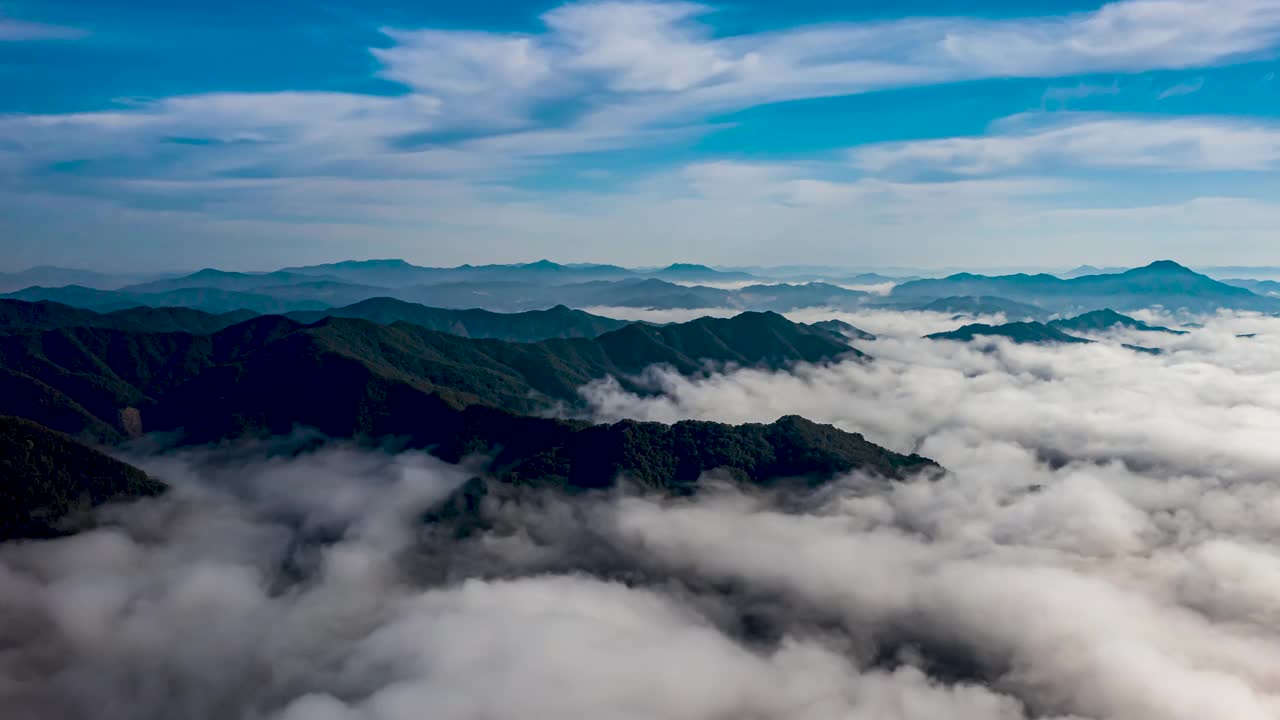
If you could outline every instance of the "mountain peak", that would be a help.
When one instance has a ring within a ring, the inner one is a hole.
[[[559,270],[563,269],[563,266],[547,259],[542,259],[537,261],[526,264],[522,266],[527,269],[542,270]]]
[[[1129,272],[1175,272],[1191,274],[1195,274],[1193,270],[1174,261],[1170,260],[1157,260],[1144,267],[1137,268]]]

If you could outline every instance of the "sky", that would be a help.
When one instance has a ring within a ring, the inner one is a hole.
[[[247,0],[168,2],[160,0],[3,0],[0,17],[0,271],[51,263],[107,270],[260,269],[333,260],[396,257],[427,265],[552,260],[650,265],[678,261],[730,265],[817,264],[870,267],[1133,265],[1164,257],[1192,264],[1280,265],[1280,62],[1280,0],[974,1],[908,0],[577,3]]]

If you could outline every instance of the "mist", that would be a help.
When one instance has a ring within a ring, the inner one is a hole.
[[[841,718],[903,720],[1185,720],[1219,717],[1247,720],[1280,717],[1280,558],[1271,541],[1280,529],[1280,449],[1280,320],[1250,315],[1216,315],[1185,336],[1109,332],[1089,346],[1045,347],[996,343],[992,350],[920,337],[962,324],[945,315],[883,311],[843,314],[810,310],[791,315],[806,322],[837,316],[880,337],[854,344],[876,359],[769,372],[741,370],[692,379],[652,370],[660,395],[636,396],[607,381],[582,389],[596,419],[767,421],[795,412],[940,461],[947,473],[896,483],[871,483],[852,475],[813,489],[743,487],[709,475],[691,498],[659,497],[631,488],[572,496],[527,487],[491,494],[467,522],[424,522],[422,515],[484,469],[482,457],[454,466],[423,454],[332,446],[304,450],[247,446],[125,457],[175,486],[167,496],[102,510],[98,529],[58,540],[0,544],[0,705],[13,718],[271,718],[336,720],[421,718]],[[1160,356],[1135,353],[1121,343],[1162,347]]]

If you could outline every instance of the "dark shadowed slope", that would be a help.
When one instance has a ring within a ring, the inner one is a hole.
[[[867,441],[861,435],[794,416],[786,416],[770,424],[731,425],[700,421],[684,421],[673,424],[628,421],[596,426],[530,418],[514,420],[530,440],[514,445],[505,445],[492,464],[493,475],[506,486],[560,489],[570,491],[609,487],[621,479],[646,488],[681,494],[693,491],[700,476],[708,472],[721,472],[727,479],[758,485],[780,480],[826,481],[839,474],[857,470],[881,478],[897,479],[938,466],[922,456],[897,454]],[[433,520],[472,514],[477,504],[496,490],[493,484],[477,479],[462,487],[435,512]]]
[[[384,326],[361,320],[328,318],[307,327],[278,316],[263,316],[210,335],[131,333],[95,327],[0,334],[0,367],[17,392],[0,394],[0,411],[45,418],[73,432],[113,441],[143,431],[183,431],[177,440],[190,444],[245,437],[286,434],[302,425],[330,437],[369,439],[394,437],[411,446],[429,448],[444,460],[457,461],[479,454],[492,458],[492,473],[506,482],[585,488],[607,486],[621,473],[647,486],[679,491],[705,470],[721,469],[742,481],[759,482],[778,477],[824,478],[854,468],[894,478],[932,464],[923,458],[894,454],[857,436],[792,417],[770,425],[620,423],[609,426],[523,414],[580,403],[579,387],[612,374],[628,387],[643,389],[629,377],[658,362],[686,374],[724,363],[771,367],[857,355],[829,332],[796,324],[771,313],[749,313],[730,319],[708,319],[664,327],[632,325],[594,339],[562,339],[530,344],[462,338],[402,323]]]
[[[102,312],[107,312],[143,306],[150,307],[187,307],[211,313],[223,313],[247,310],[256,313],[280,313],[298,310],[312,310],[327,309],[333,304],[311,296],[302,298],[276,297],[256,292],[244,292],[202,287],[184,288],[159,293],[138,293],[98,290],[78,286],[50,287],[35,286],[4,295],[4,298],[33,302],[45,300]]]
[[[63,522],[75,514],[107,502],[156,495],[166,490],[164,484],[150,478],[142,471],[31,421],[14,417],[0,416],[0,540],[51,536],[61,531]]]
[[[1127,329],[1146,332],[1157,332],[1180,335],[1188,334],[1184,331],[1175,330],[1161,326],[1155,326],[1122,314],[1110,309],[1094,311],[1070,318],[1053,320],[1048,324],[1052,327],[1068,332],[1099,332],[1117,328]]]
[[[142,332],[185,332],[195,334],[211,333],[252,318],[256,313],[243,310],[219,314],[213,314],[189,308],[175,307],[137,307],[105,313],[101,313],[49,301],[29,302],[17,300],[0,300],[0,330],[43,330],[76,327],[97,327]]]
[[[501,339],[519,342],[534,342],[551,338],[594,337],[625,326],[628,322],[594,315],[560,306],[548,310],[506,314],[479,310],[458,310],[433,308],[388,298],[375,298],[347,306],[329,309],[286,313],[286,317],[303,324],[310,324],[328,316],[363,319],[386,325],[403,322],[464,337]],[[246,310],[215,314],[184,307],[137,307],[103,313],[48,301],[31,302],[0,298],[0,330],[40,330],[75,327],[97,327],[143,332],[189,332],[195,334],[211,333],[255,317],[257,313]]]
[[[0,411],[30,417],[72,434],[83,433],[108,440],[142,431],[186,429],[202,439],[290,431],[295,424],[314,426],[334,436],[411,434],[423,395],[455,408],[482,403],[519,412],[540,412],[557,405],[579,405],[579,387],[610,375],[639,390],[631,377],[658,363],[688,375],[726,364],[780,368],[798,362],[821,362],[858,353],[830,333],[794,323],[772,313],[746,313],[732,319],[705,319],[663,327],[631,325],[593,339],[558,339],[529,344],[464,338],[403,323],[384,326],[362,320],[328,318],[307,327],[278,316],[263,316],[210,335],[179,333],[134,333],[97,327],[0,333]]]
[[[501,339],[517,342],[534,342],[554,338],[591,338],[625,326],[627,322],[594,315],[560,305],[550,309],[515,313],[499,313],[478,309],[461,310],[429,307],[382,296],[332,310],[289,313],[287,317],[307,325],[327,316],[362,319],[386,325],[404,322],[428,329],[471,338]]]
[[[992,338],[1006,338],[1016,343],[1057,344],[1088,343],[1089,340],[1069,335],[1054,327],[1038,322],[1016,322],[999,325],[975,324],[966,325],[956,330],[931,334],[926,337],[933,340],[949,340],[967,342],[981,337]]]

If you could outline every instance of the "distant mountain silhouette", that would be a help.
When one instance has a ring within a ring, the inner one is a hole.
[[[359,318],[386,325],[405,322],[428,329],[471,338],[490,338],[521,342],[533,342],[553,338],[590,338],[626,326],[627,322],[590,314],[561,305],[549,309],[516,313],[498,313],[477,309],[462,310],[435,308],[388,298],[375,298],[344,307],[327,310],[289,313],[287,317],[303,324],[313,323],[325,317]]]
[[[489,338],[525,342],[564,337],[593,337],[626,326],[628,322],[594,315],[560,306],[544,311],[504,314],[480,310],[458,310],[433,308],[388,298],[375,298],[339,308],[287,313],[286,317],[303,324],[310,324],[326,317],[359,318],[386,325],[403,322],[464,337]],[[48,301],[30,302],[0,298],[0,329],[41,330],[76,327],[94,327],[146,332],[189,332],[195,334],[211,333],[257,316],[254,312],[245,310],[216,314],[180,307],[139,307],[102,313]]]
[[[650,276],[670,281],[699,282],[723,282],[746,281],[757,279],[754,275],[745,272],[733,271],[719,271],[705,265],[683,263],[675,263],[666,267],[644,273]]]
[[[0,273],[0,292],[10,292],[33,286],[57,286],[76,285],[97,289],[115,289],[140,280],[140,276],[132,275],[104,273],[86,270],[48,266],[37,266],[18,272]]]
[[[1017,322],[1000,325],[971,324],[952,331],[930,334],[927,338],[937,340],[952,340],[966,342],[985,337],[990,338],[1002,337],[1017,343],[1052,344],[1076,344],[1092,342],[1087,339],[1071,335],[1070,332],[1100,332],[1119,327],[1138,331],[1181,335],[1187,332],[1148,324],[1111,310],[1098,310],[1070,318],[1054,320],[1046,324],[1038,322]],[[1122,344],[1125,348],[1146,354],[1159,355],[1163,353],[1161,349],[1131,344]]]
[[[1179,335],[1187,334],[1186,331],[1175,330],[1161,326],[1154,326],[1110,309],[1105,309],[1088,312],[1071,318],[1053,320],[1047,325],[1068,332],[1095,332],[1118,328],[1147,332],[1158,332]]]
[[[395,288],[422,285],[486,282],[513,282],[546,285],[564,284],[588,281],[617,279],[636,276],[635,272],[618,266],[593,264],[575,265],[562,265],[545,259],[529,263],[498,265],[463,265],[450,268],[417,266],[400,260],[347,261],[320,265],[286,268],[285,272],[328,277],[351,283]]]
[[[95,327],[144,332],[186,332],[196,334],[207,334],[254,317],[255,313],[243,310],[220,314],[212,314],[188,308],[172,307],[139,307],[105,313],[101,313],[48,301],[30,302],[15,300],[0,300],[0,330],[43,330],[76,327]]]
[[[0,415],[0,541],[22,538],[37,538],[57,535],[67,530],[65,523],[75,515],[107,502],[156,495],[166,490],[164,484],[150,478],[142,471],[29,420]]]
[[[1030,320],[1046,318],[1048,314],[1044,309],[1037,306],[1015,301],[1000,297],[986,296],[951,296],[911,306],[911,309],[945,314],[974,316],[1003,314],[1010,320]]]
[[[1245,288],[1257,294],[1269,297],[1280,297],[1280,282],[1273,280],[1239,279],[1226,279],[1221,282],[1234,286]]]
[[[940,279],[917,280],[896,286],[890,296],[896,300],[941,298],[960,295],[973,296],[994,296],[1031,304],[1056,312],[1079,312],[1108,308],[1124,311],[1159,306],[1174,310],[1208,312],[1225,309],[1280,311],[1280,299],[1259,296],[1246,289],[1225,284],[1170,261],[1158,261],[1147,266],[1116,274],[1088,275],[1065,280],[1049,274],[1031,275],[1022,274],[992,277],[963,273]]]
[[[831,332],[838,336],[850,339],[872,341],[878,339],[875,335],[860,329],[849,323],[840,320],[832,319],[831,320],[821,321],[809,324],[813,327]]]
[[[257,292],[245,292],[203,287],[192,287],[154,293],[140,293],[100,290],[78,286],[52,288],[35,286],[1,296],[5,299],[14,299],[32,302],[50,301],[101,312],[108,312],[138,307],[187,307],[215,314],[245,310],[260,313],[279,313],[300,310],[316,310],[330,307],[331,303],[309,297],[297,299],[280,298]]]
[[[1130,268],[1118,267],[1099,267],[1091,265],[1082,265],[1068,271],[1056,274],[1061,278],[1068,279],[1090,275],[1117,274],[1127,271]]]
[[[265,273],[254,273],[232,272],[209,268],[191,274],[130,285],[120,288],[124,292],[135,294],[152,294],[192,288],[210,288],[232,291],[253,291],[262,288],[312,282],[322,279],[332,280],[337,278],[318,278],[314,275],[280,271]]]
[[[1038,322],[1014,322],[1001,325],[975,324],[966,325],[956,330],[931,334],[925,337],[934,340],[950,340],[968,342],[981,337],[1004,338],[1020,344],[1072,344],[1089,343],[1089,340],[1069,335],[1054,327]]]

